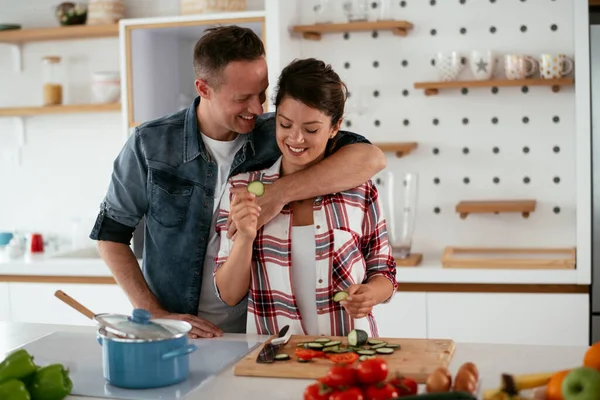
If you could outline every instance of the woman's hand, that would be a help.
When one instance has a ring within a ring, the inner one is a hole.
[[[249,240],[254,240],[258,229],[258,217],[259,219],[261,209],[256,202],[255,195],[246,191],[235,193],[234,198],[231,205],[230,216],[237,229],[236,235],[236,239],[241,238]]]
[[[354,284],[349,286],[346,291],[349,295],[346,299],[340,302],[340,303],[354,319],[365,318],[372,310],[373,306],[378,304],[375,290],[372,285],[366,284]]]

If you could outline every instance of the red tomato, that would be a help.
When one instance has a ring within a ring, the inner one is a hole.
[[[399,396],[398,391],[392,384],[386,383],[381,382],[376,384],[368,386],[365,391],[365,400],[389,400]]]
[[[324,354],[322,352],[309,349],[305,349],[297,348],[295,351],[295,355],[299,358],[301,358],[305,360],[308,360],[314,358],[320,357]]]
[[[332,390],[328,387],[319,382],[317,382],[312,384],[305,388],[303,399],[306,400],[329,400]]]
[[[333,392],[327,400],[365,400],[362,392],[358,387],[354,387],[346,390]]]
[[[372,358],[361,362],[357,367],[357,376],[360,383],[367,385],[382,382],[387,378],[388,372],[388,366],[385,360],[378,358]]]
[[[346,353],[335,354],[331,353],[325,353],[325,357],[326,357],[336,364],[352,364],[358,360],[360,356],[357,354],[353,352],[351,352]]]
[[[324,381],[330,386],[334,388],[346,387],[350,387],[355,385],[356,381],[356,371],[353,367],[344,365],[337,365],[330,368],[326,376]]]
[[[399,396],[416,395],[418,391],[418,383],[414,379],[397,375],[388,382],[397,389]]]

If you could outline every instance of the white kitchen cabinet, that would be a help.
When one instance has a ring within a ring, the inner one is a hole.
[[[0,321],[8,321],[11,319],[10,314],[10,299],[9,288],[8,283],[0,283]]]
[[[414,292],[408,292],[406,293],[397,293],[389,303],[377,305],[373,312],[377,322],[380,337],[413,338],[426,338],[427,334],[426,315],[427,311],[426,306],[426,293]]]
[[[125,294],[118,285],[90,284],[37,283],[9,283],[11,321],[16,322],[51,323],[77,325],[94,325],[93,321],[87,318],[54,296],[55,291],[60,289],[95,313],[118,313],[130,315],[133,309]]]
[[[427,329],[429,338],[445,338],[452,339],[457,342],[547,345],[574,345],[587,346],[589,334],[589,309],[588,294],[538,294],[508,293],[497,294],[479,293],[427,293]]]

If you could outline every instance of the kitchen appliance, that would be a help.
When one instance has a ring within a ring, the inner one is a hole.
[[[455,341],[444,339],[412,339],[390,338],[376,338],[392,345],[398,345],[398,351],[384,356],[390,370],[401,375],[410,377],[424,384],[429,375],[436,369],[440,367],[447,367],[452,359],[455,349]],[[234,366],[234,376],[251,376],[310,379],[316,379],[326,375],[327,371],[333,364],[331,360],[324,358],[315,358],[309,363],[297,362],[295,351],[299,343],[310,342],[319,339],[323,339],[323,336],[292,335],[289,341],[278,350],[280,354],[285,353],[289,355],[291,359],[270,364],[262,363],[257,363],[256,359],[261,350],[260,348],[253,351],[246,356]],[[329,339],[347,343],[347,337],[328,336]]]
[[[289,330],[289,325],[285,325],[279,332],[277,338],[272,340],[264,346],[257,357],[257,363],[270,363],[274,362],[277,353],[280,347],[286,344],[289,340],[291,336],[291,332]]]

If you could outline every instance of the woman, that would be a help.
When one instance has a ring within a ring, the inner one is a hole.
[[[352,190],[292,203],[283,208],[282,212],[257,231],[257,221],[260,211],[252,193],[235,196],[225,195],[221,200],[217,229],[220,236],[220,248],[216,259],[215,282],[218,295],[227,305],[234,305],[248,296],[247,332],[272,335],[288,324],[293,334],[343,336],[356,328],[365,330],[372,338],[378,336],[377,327],[372,311],[373,306],[390,300],[396,289],[395,264],[388,241],[385,223],[375,186],[370,181]],[[268,169],[238,175],[231,178],[224,193],[229,194],[229,188],[245,187],[251,182],[259,180],[266,185],[284,175],[293,173],[317,163],[325,157],[340,127],[346,99],[346,87],[329,65],[315,59],[295,60],[283,70],[279,79],[276,100],[276,139],[283,156]],[[227,238],[226,221],[230,213],[237,226],[235,242]],[[344,300],[336,303],[334,295],[342,290],[350,295]]]

